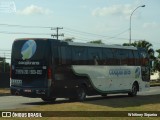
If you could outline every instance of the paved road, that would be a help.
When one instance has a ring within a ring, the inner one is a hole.
[[[39,98],[30,98],[18,96],[0,96],[0,110],[14,109],[17,108],[24,108],[38,105],[49,104],[44,102]],[[160,87],[152,87],[151,86],[150,91],[137,93],[139,94],[137,95],[146,95],[144,96],[151,95],[160,94]],[[57,102],[65,102],[68,100],[64,99],[58,99]]]

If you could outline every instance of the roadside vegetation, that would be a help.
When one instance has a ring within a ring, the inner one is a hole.
[[[150,81],[150,86],[152,87],[156,86],[160,86],[160,79],[158,80]]]
[[[5,95],[10,95],[10,89],[8,88],[0,88],[0,96]]]

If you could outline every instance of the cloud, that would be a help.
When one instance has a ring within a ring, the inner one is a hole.
[[[124,5],[113,5],[108,7],[98,8],[97,8],[92,11],[92,15],[95,16],[100,16],[115,15],[121,15],[126,16],[126,17],[130,15],[133,9],[133,6],[132,6],[128,4]]]
[[[154,28],[152,29],[156,28],[160,28],[160,24],[155,22],[147,22],[149,23],[145,23],[144,22],[143,27],[147,29],[150,28]]]
[[[29,15],[42,14],[49,14],[53,12],[48,9],[43,8],[35,5],[31,5],[21,10],[18,10],[17,13],[23,15]]]

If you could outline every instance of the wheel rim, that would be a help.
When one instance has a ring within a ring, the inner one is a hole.
[[[136,95],[137,91],[137,89],[136,85],[133,85],[132,90],[133,95]]]
[[[79,100],[84,100],[86,95],[85,90],[82,88],[81,87],[78,91],[78,96]]]

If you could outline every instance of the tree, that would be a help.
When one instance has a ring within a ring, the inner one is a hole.
[[[69,38],[65,38],[64,41],[69,42],[74,42],[72,41],[76,38],[72,37],[67,37]]]
[[[9,72],[10,71],[10,67],[9,63],[8,62],[7,64],[5,59],[7,58],[4,58],[0,57],[0,72]]]
[[[101,44],[105,44],[101,41],[103,40],[96,40],[88,42],[89,43]]]
[[[158,51],[158,55],[154,61],[154,71],[156,71],[160,72],[160,49],[156,50],[157,53]]]
[[[149,57],[152,61],[153,60],[155,59],[154,54],[154,50],[152,48],[152,44],[147,41],[143,40],[139,40],[141,41],[135,41],[135,42],[130,44],[128,43],[124,43],[123,46],[130,46],[139,47],[146,48],[147,51],[149,55]]]

